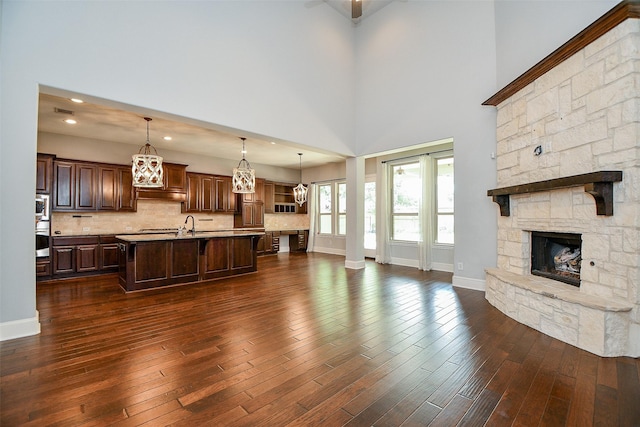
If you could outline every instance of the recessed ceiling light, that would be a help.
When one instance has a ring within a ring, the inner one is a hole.
[[[167,141],[173,140],[172,139],[172,137],[170,136],[164,136],[163,139]]]
[[[84,101],[82,99],[76,98],[70,98],[71,101],[75,103],[83,103]]]
[[[270,142],[272,145],[276,145],[276,143],[272,141]]]
[[[64,122],[68,124],[71,124],[72,125],[77,123],[77,121],[73,119],[65,119]]]

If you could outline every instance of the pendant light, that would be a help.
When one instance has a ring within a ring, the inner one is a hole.
[[[298,153],[300,161],[300,181],[298,185],[293,189],[294,197],[295,202],[302,206],[306,202],[307,196],[308,188],[302,184],[302,178],[301,159],[302,153]]]
[[[133,186],[144,188],[155,188],[163,186],[163,169],[162,165],[163,159],[160,155],[159,157],[156,149],[150,144],[149,137],[149,123],[152,119],[148,117],[143,117],[146,121],[147,135],[146,144],[142,146],[138,153],[132,156],[133,161],[132,164]],[[151,154],[151,148],[155,152],[155,156]]]
[[[251,168],[250,163],[245,158],[246,151],[245,148],[245,142],[246,138],[240,137],[242,141],[242,158],[237,167],[233,169],[232,188],[233,193],[255,193],[255,170]]]

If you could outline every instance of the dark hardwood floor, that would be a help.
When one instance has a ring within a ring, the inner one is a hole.
[[[1,342],[1,426],[150,425],[321,426],[503,426],[640,426],[640,360],[628,358],[600,358],[518,324],[489,305],[481,292],[451,287],[451,274],[367,262],[365,270],[345,270],[343,257],[319,254],[288,254],[260,258],[258,273],[195,285],[123,294],[114,275],[37,286],[37,305],[42,326],[41,335]]]

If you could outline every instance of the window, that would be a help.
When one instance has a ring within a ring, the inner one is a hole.
[[[437,180],[437,191],[436,206],[437,212],[436,219],[437,223],[436,228],[436,243],[454,244],[454,161],[453,157],[437,158],[436,168]]]
[[[334,182],[336,183],[318,184],[318,232],[321,234],[327,234],[346,235],[346,182]]]
[[[337,217],[337,225],[338,223],[337,232],[338,235],[346,235],[346,183],[337,183],[337,192],[338,196],[337,198],[338,202]]]
[[[319,201],[318,206],[319,211],[318,214],[319,234],[333,234],[332,221],[332,184],[324,184],[318,186]]]
[[[391,235],[393,240],[412,241],[416,242],[420,239],[419,214],[419,206],[422,187],[422,180],[420,174],[420,165],[418,161],[413,161],[408,163],[396,164],[392,166],[392,200],[391,207],[392,225]]]

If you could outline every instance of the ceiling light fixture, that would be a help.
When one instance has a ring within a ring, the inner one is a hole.
[[[65,123],[73,125],[77,123],[77,121],[73,119],[65,119],[64,121]]]
[[[149,123],[152,119],[148,117],[143,117],[146,122],[147,133],[146,144],[142,146],[138,153],[132,156],[133,162],[132,161],[133,187],[154,188],[163,187],[163,169],[162,164],[163,158],[159,156],[156,149],[150,144],[149,137]],[[151,154],[151,148],[155,152],[155,156]]]
[[[71,101],[75,103],[83,103],[85,102],[81,99],[77,98],[70,98],[70,102]]]
[[[167,141],[171,141],[172,139],[172,137],[170,136],[164,136],[163,139]]]
[[[298,153],[300,161],[300,180],[298,185],[293,189],[294,197],[295,202],[301,207],[306,201],[307,197],[308,188],[303,185],[302,180],[301,157],[303,153]]]
[[[235,193],[255,193],[255,170],[251,168],[250,163],[245,158],[246,151],[245,148],[245,142],[246,138],[240,137],[242,141],[242,158],[237,167],[233,169],[232,186],[232,191]]]

